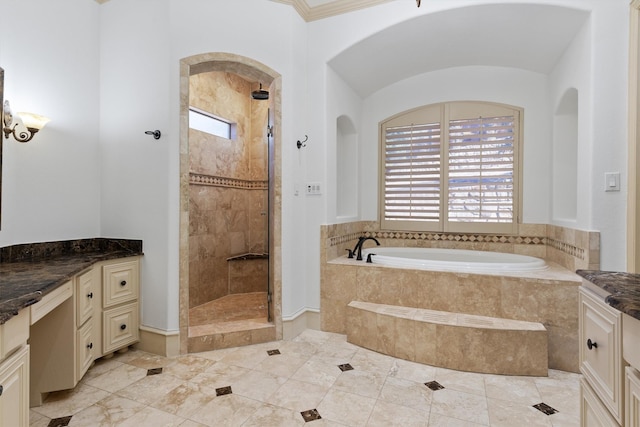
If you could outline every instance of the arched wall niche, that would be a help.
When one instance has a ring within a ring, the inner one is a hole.
[[[336,212],[338,220],[350,220],[357,219],[358,213],[358,135],[352,120],[347,115],[343,115],[337,118],[336,125],[337,132],[336,139],[336,172],[337,170]]]
[[[565,225],[577,220],[577,204],[578,190],[577,186],[578,162],[578,101],[579,95],[577,89],[569,88],[565,92],[559,102],[553,116],[553,146],[552,150],[553,168],[552,191],[552,223],[559,225]]]
[[[250,58],[230,53],[213,52],[195,55],[181,59],[180,64],[180,211],[179,270],[179,311],[180,353],[185,354],[189,352],[188,322],[189,300],[189,128],[188,116],[189,110],[189,77],[196,74],[214,71],[233,73],[249,81],[260,83],[269,91],[269,122],[273,128],[269,149],[269,254],[269,285],[272,296],[272,316],[276,331],[276,339],[282,339],[282,272],[281,259],[276,255],[281,253],[281,216],[281,204],[274,194],[281,194],[282,183],[281,162],[282,133],[281,106],[282,78],[280,74],[267,66]]]

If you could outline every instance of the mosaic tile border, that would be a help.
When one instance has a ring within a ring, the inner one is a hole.
[[[380,239],[391,239],[408,240],[461,242],[478,243],[497,243],[527,245],[545,245],[570,255],[581,260],[585,260],[585,250],[574,245],[547,237],[537,236],[516,236],[494,235],[468,234],[444,233],[428,233],[397,231],[371,231],[367,232],[357,232],[329,238],[329,246],[331,247],[355,240],[362,236],[367,237],[372,237]]]
[[[585,249],[581,248],[575,246],[555,239],[550,238],[546,238],[546,244],[551,247],[562,252],[566,253],[579,259],[584,260],[585,254]]]
[[[265,181],[259,180],[254,181],[208,175],[203,174],[189,173],[189,184],[233,188],[253,190],[268,190],[268,180]]]

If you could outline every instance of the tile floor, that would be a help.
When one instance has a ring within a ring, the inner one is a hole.
[[[579,374],[550,370],[549,377],[510,377],[460,372],[413,363],[379,354],[347,343],[345,336],[312,330],[307,330],[295,339],[167,358],[133,350],[96,363],[74,390],[52,393],[41,407],[32,408],[30,424],[34,427],[57,426],[177,426],[186,427],[209,426],[309,426],[509,426],[579,426]],[[547,415],[534,407],[542,402],[558,412]]]

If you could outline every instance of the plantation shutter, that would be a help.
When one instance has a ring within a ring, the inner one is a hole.
[[[382,170],[380,183],[381,209],[381,228],[387,230],[513,233],[518,218],[519,184],[519,156],[520,110],[509,106],[479,102],[451,102],[426,106],[397,115],[381,123],[381,162]]]
[[[485,223],[512,223],[514,216],[514,193],[515,119],[513,115],[507,116],[483,117],[449,120],[448,171],[448,222]]]
[[[385,128],[385,145],[384,220],[389,221],[410,220],[415,221],[440,222],[441,172],[440,160],[441,154],[441,127],[439,122],[436,123],[414,124],[403,126],[394,126]]]

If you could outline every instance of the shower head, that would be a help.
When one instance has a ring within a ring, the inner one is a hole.
[[[269,99],[269,93],[267,90],[263,90],[262,87],[262,83],[260,83],[260,86],[259,90],[255,90],[251,92],[251,95],[252,99],[259,100],[265,100]]]

